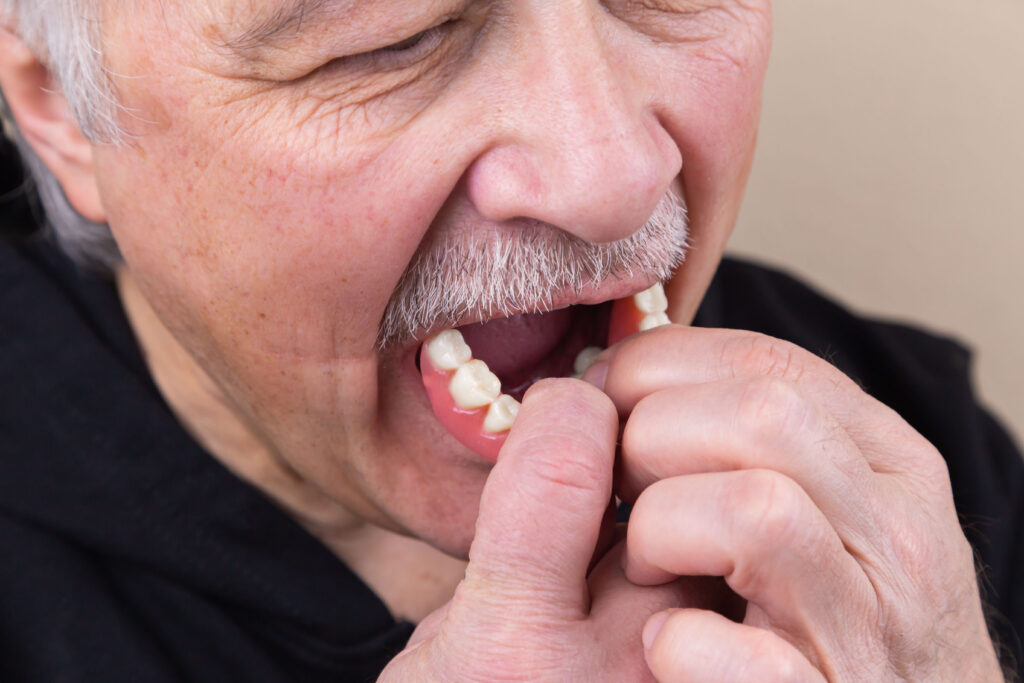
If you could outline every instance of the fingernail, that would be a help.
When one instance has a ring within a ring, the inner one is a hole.
[[[590,383],[599,389],[603,390],[607,376],[609,367],[608,359],[599,359],[590,366],[582,376],[583,381]]]
[[[671,614],[666,611],[655,614],[647,621],[642,633],[642,639],[645,650],[649,649],[666,621]]]

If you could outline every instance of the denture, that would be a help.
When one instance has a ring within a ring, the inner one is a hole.
[[[460,442],[486,460],[494,463],[521,406],[514,397],[502,392],[501,382],[483,360],[474,358],[471,349],[457,329],[447,329],[425,340],[420,353],[420,370],[425,389],[433,410],[441,425]],[[668,302],[661,284],[657,283],[650,288],[632,296],[617,300],[612,304],[607,340],[608,347],[633,334],[670,323],[667,313]],[[581,377],[604,349],[597,346],[586,346],[575,357],[573,377]]]

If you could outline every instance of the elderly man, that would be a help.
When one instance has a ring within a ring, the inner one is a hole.
[[[766,680],[999,680],[1002,676],[959,512],[975,525],[997,613],[1019,619],[1024,599],[1011,578],[1021,564],[1021,462],[1002,432],[971,402],[960,347],[910,330],[858,320],[782,275],[721,260],[751,162],[771,27],[768,0],[299,0],[107,3],[6,0],[0,83],[56,238],[78,266],[37,236],[3,243],[3,392],[0,639],[3,680]]]

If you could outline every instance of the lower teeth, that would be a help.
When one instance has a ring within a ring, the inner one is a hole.
[[[580,351],[575,360],[574,365],[574,373],[573,377],[580,378],[589,368],[604,349],[596,346],[589,346]]]
[[[490,404],[488,411],[483,424],[484,430],[492,434],[506,431],[510,429],[518,413],[520,406],[519,402],[510,396],[502,394]]]
[[[447,388],[457,407],[463,410],[486,412],[476,429],[479,434],[488,434],[489,439],[501,439],[511,427],[521,406],[512,396],[501,393],[501,383],[482,360],[472,358],[471,351],[459,330],[448,329],[427,341],[423,349],[433,367],[448,375]],[[642,316],[635,324],[640,328],[632,331],[643,331],[670,323],[666,313],[667,301],[661,285],[657,284],[631,298],[636,313]],[[580,378],[591,366],[604,349],[597,346],[588,346],[580,351],[575,358],[572,377]],[[620,300],[616,305],[622,304],[629,300]],[[500,446],[488,446],[496,449]]]

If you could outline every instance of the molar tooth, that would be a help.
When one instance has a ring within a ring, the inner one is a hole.
[[[639,325],[640,331],[645,331],[657,327],[670,324],[670,321],[666,313],[662,312],[645,315],[641,320]]]
[[[466,344],[460,332],[454,329],[447,329],[437,335],[427,342],[426,349],[430,360],[434,367],[440,370],[455,370],[470,360],[472,356],[470,347]]]
[[[634,302],[638,309],[643,312],[649,314],[655,314],[667,311],[668,305],[667,299],[661,282],[655,284],[646,290],[634,295]]]
[[[483,423],[484,430],[490,433],[499,433],[510,429],[519,411],[520,403],[512,397],[508,395],[503,394],[491,403]]]
[[[574,372],[576,377],[582,376],[592,364],[596,358],[604,349],[594,346],[589,346],[580,351],[575,360],[574,365]]]
[[[457,368],[449,384],[449,390],[456,404],[463,409],[473,409],[485,406],[497,399],[500,393],[500,380],[493,374],[482,360],[474,359],[463,364]]]

